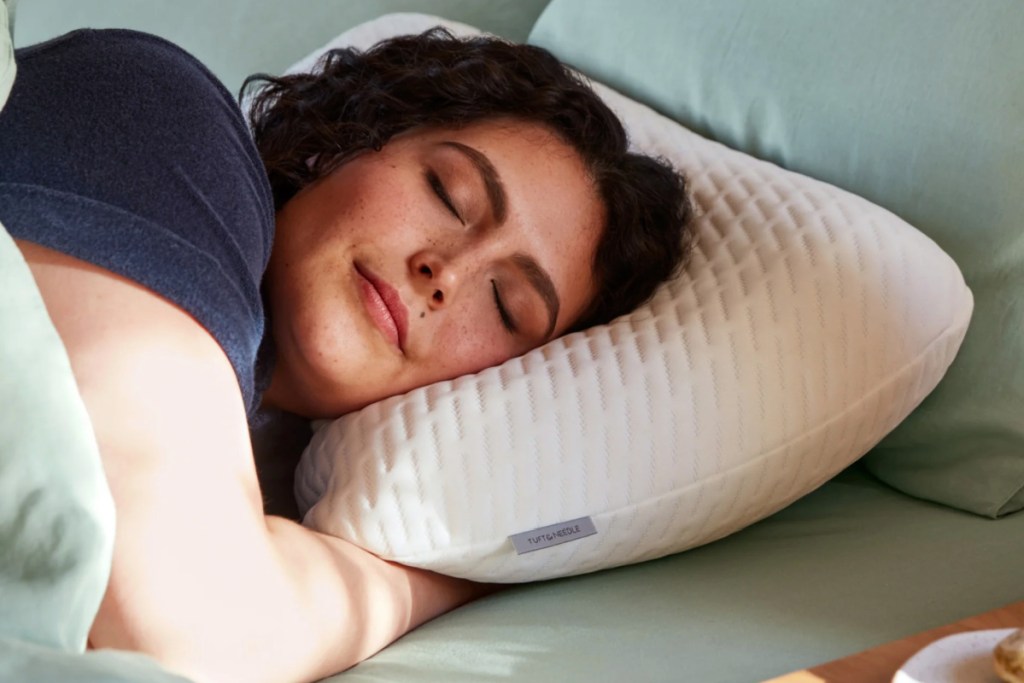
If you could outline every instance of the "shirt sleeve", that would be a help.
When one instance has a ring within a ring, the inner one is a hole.
[[[15,52],[19,74],[0,120],[0,219],[13,235],[67,253],[138,282],[188,312],[216,338],[233,365],[248,409],[252,412],[256,399],[254,366],[266,323],[259,288],[272,245],[274,217],[271,191],[258,154],[237,103],[215,77],[187,52],[155,36],[124,30],[82,30]]]

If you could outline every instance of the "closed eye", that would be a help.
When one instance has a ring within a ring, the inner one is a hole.
[[[425,178],[428,184],[434,193],[453,216],[465,226],[465,221],[456,208],[451,198],[436,172],[428,168],[425,172]]]
[[[495,281],[491,279],[492,289],[495,303],[503,325],[509,333],[513,334],[517,333],[518,328],[515,322],[504,305],[498,288]]]

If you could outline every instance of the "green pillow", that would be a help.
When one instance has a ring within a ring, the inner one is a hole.
[[[937,390],[865,459],[875,475],[909,494],[994,517],[1024,508],[1024,67],[1024,1],[1000,0],[972,3],[956,0],[774,0],[633,0],[552,0],[529,37],[593,77],[651,105],[697,131],[733,147],[844,188],[888,208],[930,236],[958,262],[976,298],[974,319],[958,358]]]

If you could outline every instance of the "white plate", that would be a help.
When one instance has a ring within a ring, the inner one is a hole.
[[[952,635],[933,642],[908,659],[892,679],[892,683],[1001,683],[993,668],[993,651],[997,644],[1016,629],[1015,628],[973,631]]]

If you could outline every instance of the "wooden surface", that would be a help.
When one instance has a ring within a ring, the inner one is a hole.
[[[943,637],[965,631],[1017,627],[1024,627],[1024,600],[992,611],[970,617],[954,623],[927,631],[856,654],[776,678],[765,683],[890,683],[894,675],[906,660],[923,647]]]

